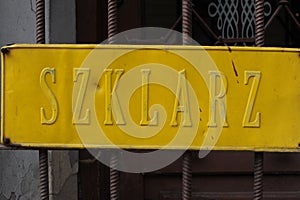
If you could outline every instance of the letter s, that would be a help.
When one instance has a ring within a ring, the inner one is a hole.
[[[53,68],[44,68],[41,73],[40,76],[40,86],[45,95],[48,99],[51,107],[52,113],[52,115],[50,119],[47,119],[45,115],[45,110],[42,106],[40,111],[41,115],[41,122],[43,125],[46,124],[50,125],[54,123],[57,119],[58,115],[58,103],[56,98],[46,81],[46,77],[48,73],[52,76],[52,83],[55,83],[55,69]]]

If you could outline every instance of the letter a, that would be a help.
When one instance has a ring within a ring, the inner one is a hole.
[[[178,80],[177,89],[174,106],[173,113],[171,121],[171,126],[176,126],[178,125],[177,120],[177,116],[178,112],[182,112],[183,124],[184,127],[192,126],[190,114],[189,101],[189,99],[187,87],[187,83],[185,75],[185,70],[183,70],[179,72]]]

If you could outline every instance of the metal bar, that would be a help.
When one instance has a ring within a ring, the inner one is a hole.
[[[284,5],[284,7],[292,19],[296,25],[299,31],[300,31],[300,25],[298,21],[294,15],[291,11],[288,5]]]
[[[45,0],[36,0],[36,43],[41,44],[45,44]]]
[[[256,24],[255,31],[256,34],[255,39],[256,39],[255,42],[256,46],[263,46],[264,44],[264,28],[264,0],[256,0],[255,3],[255,26]]]
[[[182,199],[185,200],[190,200],[192,196],[191,182],[192,180],[191,162],[191,152],[185,152],[183,156],[182,167]]]
[[[108,0],[108,44],[112,44],[116,43],[116,40],[115,36],[117,33],[117,24],[118,26],[117,19],[117,0]],[[119,178],[119,173],[116,169],[118,162],[117,156],[114,153],[116,152],[113,152],[110,162],[110,199],[113,200],[117,200],[120,198],[119,193],[120,195]]]
[[[175,22],[171,28],[169,29],[174,30],[182,19],[182,14]]]
[[[263,152],[255,152],[255,156],[254,173],[254,200],[259,200],[263,199],[263,160],[264,162],[263,155],[264,155]]]
[[[278,6],[277,8],[271,17],[268,21],[266,25],[265,24],[265,29],[267,29],[270,25],[270,24],[274,19],[277,15],[278,16],[281,10],[284,9],[286,10],[288,14],[292,19],[292,20],[295,24],[298,30],[300,31],[300,24],[292,12],[289,7],[289,3],[288,0],[281,0],[278,2]],[[285,24],[282,24],[287,31],[290,31],[286,28]]]
[[[22,147],[16,146],[9,146],[0,144],[0,150],[25,150],[27,149]]]
[[[40,199],[43,200],[48,200],[49,198],[49,187],[48,166],[48,151],[45,149],[40,149],[39,152],[39,161],[40,181]],[[40,44],[44,44],[45,42],[45,1],[43,0],[36,0],[36,43]]]
[[[111,200],[116,200],[120,199],[119,193],[120,188],[119,187],[119,173],[116,169],[118,164],[118,160],[116,155],[114,153],[111,158],[110,165],[110,194]]]
[[[254,200],[261,200],[263,197],[263,163],[264,161],[263,156],[263,152],[255,152],[254,171],[254,182],[253,189],[254,191],[253,196]],[[259,47],[264,45],[264,34],[265,30],[264,21],[264,0],[255,0],[255,31],[256,35],[255,38],[255,42],[256,46],[260,46]]]
[[[168,41],[169,37],[172,35],[173,31],[178,25],[182,19],[182,14],[175,22],[170,29],[166,35],[163,39],[164,41]]]
[[[244,43],[244,42],[249,43],[253,42],[253,43],[255,42],[255,38],[219,38],[216,44],[231,43],[235,43],[239,42]]]
[[[192,196],[191,185],[192,178],[191,165],[191,156],[190,152],[185,152],[183,156],[182,165],[182,199],[185,200],[190,200]],[[187,45],[190,43],[190,39],[192,35],[192,13],[193,9],[192,8],[192,4],[191,0],[182,0],[182,31],[183,37],[182,39],[183,45]]]
[[[198,20],[206,29],[213,38],[213,39],[218,40],[218,37],[212,30],[199,14],[193,9],[193,13]]]
[[[117,0],[108,0],[108,40],[109,44],[111,44],[115,43],[115,36],[117,33]]]
[[[295,39],[294,34],[290,29],[288,23],[287,25],[286,21],[284,21],[279,15],[278,20],[278,21],[288,34],[289,35],[285,37],[287,37],[286,40],[286,44],[290,43],[288,41],[288,36],[293,37],[291,38]]]
[[[281,6],[283,5],[279,5],[271,17],[266,24],[264,29],[266,30],[270,25],[271,23],[274,19],[280,12],[283,7]]]
[[[192,4],[191,0],[182,0],[182,27],[183,41],[183,45],[188,45],[189,43],[189,39],[192,35]]]
[[[45,149],[40,149],[39,152],[39,160],[40,178],[40,190],[41,200],[48,200],[49,198],[49,188],[48,165],[48,151]]]

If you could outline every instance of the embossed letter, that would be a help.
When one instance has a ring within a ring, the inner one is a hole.
[[[179,72],[177,88],[174,106],[173,113],[171,121],[171,126],[177,126],[177,116],[178,112],[183,112],[182,116],[183,120],[183,126],[192,126],[191,118],[190,116],[189,99],[185,74],[185,70],[183,70]]]
[[[58,115],[58,103],[56,98],[46,81],[46,75],[49,73],[52,77],[52,83],[55,83],[55,69],[53,68],[44,68],[41,73],[40,76],[40,86],[45,95],[48,99],[51,107],[52,113],[52,115],[50,119],[46,119],[45,112],[45,110],[42,106],[40,110],[41,116],[41,123],[50,125],[54,123],[57,119]]]
[[[249,96],[247,104],[246,109],[243,120],[243,127],[260,127],[260,119],[261,115],[258,111],[256,114],[255,120],[254,121],[250,121],[251,116],[257,93],[261,77],[261,72],[259,71],[245,71],[245,75],[244,84],[248,86],[249,80],[252,76],[253,77],[253,81]]]
[[[73,71],[73,75],[74,87],[77,86],[76,88],[78,88],[78,94],[76,95],[77,97],[74,109],[73,110],[73,124],[89,124],[90,122],[90,110],[88,109],[86,110],[85,115],[83,118],[80,118],[81,113],[84,99],[86,91],[89,78],[90,70],[91,69],[85,68],[75,68]],[[81,81],[78,81],[79,77],[81,77]]]
[[[111,82],[113,70],[111,69],[105,69],[104,74],[105,72],[105,119],[104,124],[107,125],[111,125],[113,124],[112,119],[112,111],[117,125],[124,125],[125,121],[122,112],[116,91],[118,84],[118,82],[120,78],[124,71],[124,69],[115,69],[116,76],[113,88],[113,90],[111,86]]]
[[[143,69],[141,70],[142,76],[142,95],[141,114],[141,119],[142,117],[140,124],[141,125],[143,126],[150,125],[154,126],[158,124],[158,112],[156,111],[155,110],[153,119],[149,120],[148,119],[148,109],[149,91],[148,92],[149,81],[150,69]]]
[[[209,110],[210,108],[208,126],[211,127],[217,127],[216,110],[217,102],[220,110],[221,122],[221,123],[223,127],[228,127],[227,119],[226,114],[226,106],[225,97],[227,90],[227,79],[225,75],[221,72],[217,71],[209,71],[210,77],[210,105]],[[217,80],[218,78],[220,83],[219,86],[219,91],[217,94]]]

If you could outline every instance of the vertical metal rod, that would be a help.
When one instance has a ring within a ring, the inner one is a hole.
[[[117,0],[108,0],[108,40],[109,44],[115,43],[115,37],[114,37],[117,33]]]
[[[49,194],[48,169],[48,151],[45,149],[40,149],[39,152],[39,160],[40,178],[40,192],[41,200],[48,200],[49,198]]]
[[[183,156],[182,165],[182,200],[190,200],[192,196],[191,183],[192,179],[191,164],[191,153],[189,152],[185,152]]]
[[[45,44],[45,0],[36,0],[36,43],[41,44]]]
[[[189,39],[192,35],[192,4],[191,0],[182,0],[182,27],[183,41],[183,45],[188,45],[189,43]]]
[[[118,164],[118,160],[116,155],[113,154],[110,161],[110,194],[110,199],[113,200],[118,200],[120,198],[119,193],[119,173],[116,169]]]
[[[190,200],[192,196],[191,183],[192,179],[191,162],[191,153],[189,152],[185,152],[183,156],[182,165],[182,199],[185,200]],[[191,42],[190,39],[192,36],[192,4],[191,0],[182,0],[182,31],[183,37],[182,39],[183,45],[187,45]]]
[[[263,197],[263,164],[264,160],[263,156],[264,156],[263,152],[255,152],[254,173],[254,183],[253,187],[254,193],[253,199],[256,200],[261,200]],[[256,27],[255,31],[256,35],[255,40],[255,44],[260,47],[264,45],[264,35],[265,31],[264,26],[264,0],[255,0],[255,21]]]
[[[254,200],[259,200],[263,199],[263,160],[264,162],[263,154],[264,156],[263,152],[255,152],[255,156],[254,171]]]
[[[119,193],[120,195],[119,189],[120,191],[119,184],[119,173],[116,169],[118,162],[117,156],[114,153],[116,152],[113,152],[110,162],[110,196],[111,200],[118,200],[120,197]],[[117,0],[108,0],[108,43],[111,44],[116,43],[115,36],[117,33]]]
[[[40,149],[39,152],[39,160],[40,180],[40,199],[43,200],[48,200],[49,198],[49,189],[48,168],[48,151],[45,149]],[[45,42],[45,1],[43,0],[36,0],[36,43],[40,44],[44,44]]]
[[[255,40],[255,44],[260,47],[264,45],[264,31],[265,33],[264,26],[264,0],[255,0],[255,34],[256,32]]]

